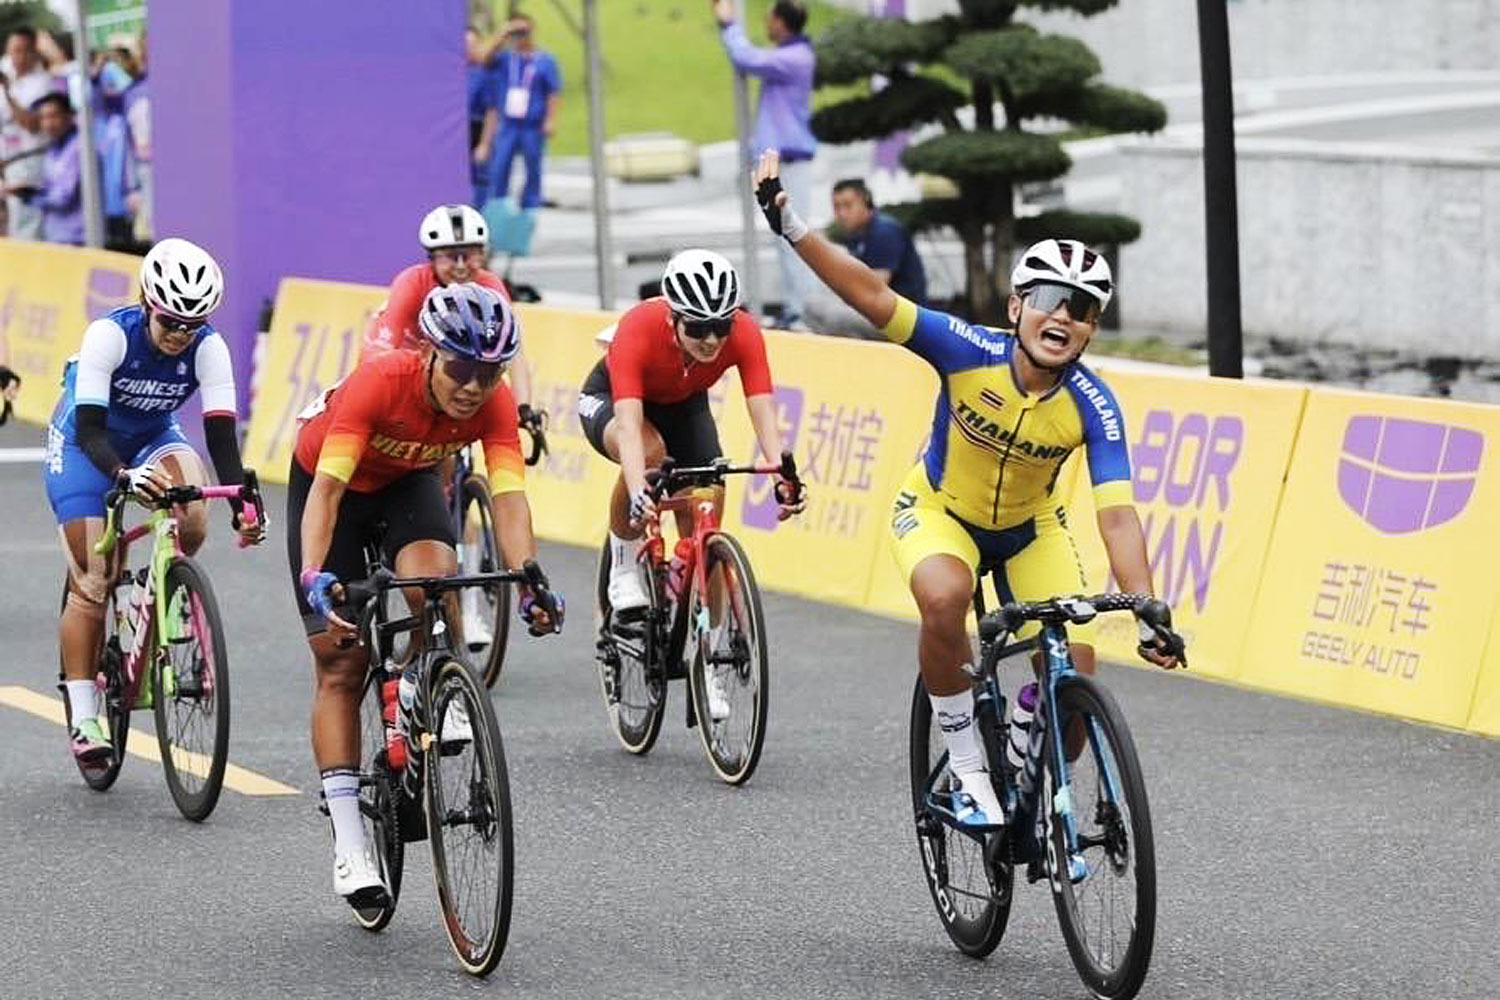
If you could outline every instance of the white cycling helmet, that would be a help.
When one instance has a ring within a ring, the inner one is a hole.
[[[166,238],[156,243],[144,257],[140,270],[140,285],[147,303],[155,310],[180,320],[202,320],[215,310],[222,300],[224,284],[220,268],[210,254],[191,242],[180,238]]]
[[[1067,285],[1087,292],[1098,300],[1101,312],[1109,303],[1113,290],[1112,272],[1104,256],[1075,240],[1046,239],[1032,245],[1021,256],[1011,274],[1011,288],[1018,293],[1039,282]]]
[[[418,235],[423,247],[430,250],[463,246],[488,246],[488,228],[482,215],[470,206],[461,204],[445,204],[432,209],[422,221]]]
[[[673,312],[690,321],[712,321],[732,317],[741,303],[740,284],[736,271],[727,259],[718,253],[701,249],[689,249],[677,253],[667,262],[662,281],[662,292]]]

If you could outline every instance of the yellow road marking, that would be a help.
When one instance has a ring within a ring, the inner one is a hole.
[[[22,686],[0,685],[0,702],[58,725],[66,725],[66,713],[59,697],[43,695]],[[229,762],[225,769],[224,786],[248,796],[279,796],[299,794],[299,790]],[[158,744],[154,734],[132,726],[127,752],[154,762],[161,760]],[[202,777],[207,776],[210,758],[179,747],[173,747],[174,757],[179,769]]]

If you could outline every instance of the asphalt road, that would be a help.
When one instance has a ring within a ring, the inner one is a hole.
[[[712,777],[674,696],[659,747],[645,760],[626,756],[607,729],[592,666],[586,606],[591,553],[545,545],[544,563],[573,600],[573,625],[562,638],[518,641],[495,699],[505,736],[518,822],[516,908],[505,960],[486,984],[459,972],[438,923],[425,853],[413,852],[397,920],[379,936],[359,930],[329,888],[330,851],[306,735],[311,672],[287,581],[279,516],[273,543],[247,554],[234,550],[221,523],[204,556],[227,619],[233,683],[233,762],[301,790],[296,796],[253,797],[226,790],[212,819],[199,827],[178,818],[156,764],[132,756],[115,790],[100,796],[81,785],[58,726],[0,703],[0,998],[219,998],[490,995],[611,998],[1082,997],[1044,886],[1020,887],[1007,939],[987,962],[963,958],[949,944],[930,905],[910,828],[904,765],[915,632],[910,625],[770,594],[767,609],[774,649],[771,727],[761,768],[747,787],[729,790]],[[1155,823],[1160,889],[1157,950],[1143,996],[1166,998],[1493,997],[1500,989],[1496,782],[1500,743],[1137,669],[1104,668],[1103,677],[1123,703],[1144,760]],[[56,601],[63,566],[35,463],[0,464],[1,682],[54,697]],[[35,429],[6,427],[0,449],[37,443]]]

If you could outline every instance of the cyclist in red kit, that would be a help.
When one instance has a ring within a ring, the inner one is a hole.
[[[582,386],[578,409],[585,434],[596,451],[622,466],[612,497],[610,513],[611,567],[607,599],[616,612],[642,609],[648,602],[637,569],[642,519],[653,508],[646,489],[645,471],[669,455],[681,465],[704,466],[722,454],[706,391],[730,368],[738,369],[749,415],[763,456],[777,463],[784,448],[772,397],[773,388],[763,335],[756,321],[742,309],[738,275],[727,259],[709,250],[693,249],[680,252],[667,263],[662,282],[662,296],[639,303],[621,317],[606,355],[593,369]],[[792,484],[781,480],[775,488],[783,519],[805,508],[805,495]]]

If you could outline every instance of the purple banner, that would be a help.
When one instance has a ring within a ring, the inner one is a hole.
[[[274,298],[279,279],[289,275],[382,284],[423,254],[414,234],[422,214],[439,202],[467,200],[469,195],[463,49],[465,2],[373,4],[359,0],[215,0],[152,0],[149,11],[158,236],[176,235],[198,242],[218,257],[226,277],[226,301],[214,320],[232,345],[243,408],[249,383],[252,345],[263,303]]]

